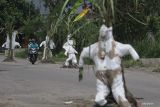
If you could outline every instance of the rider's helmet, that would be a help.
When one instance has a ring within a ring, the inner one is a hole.
[[[32,43],[35,43],[35,39],[33,37],[31,40]]]

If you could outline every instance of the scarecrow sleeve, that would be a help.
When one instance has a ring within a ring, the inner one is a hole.
[[[129,44],[124,44],[117,42],[116,46],[119,51],[119,55],[122,57],[126,55],[131,55],[134,60],[138,60],[139,58],[139,56],[135,49]]]

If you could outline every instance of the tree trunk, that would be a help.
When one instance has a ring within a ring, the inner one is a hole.
[[[52,62],[53,63],[54,62],[52,57],[52,53],[50,49],[50,39],[48,40],[46,40],[46,47],[44,47],[42,61],[43,63],[47,63]]]
[[[3,60],[7,62],[8,60],[10,62],[15,61],[13,57],[13,50],[15,49],[12,49],[12,44],[13,46],[12,41],[13,37],[12,39],[12,34],[13,33],[9,32],[9,41],[10,39],[9,46],[8,54],[6,58],[6,59]]]

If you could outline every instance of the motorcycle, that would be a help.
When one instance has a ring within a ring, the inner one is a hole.
[[[31,48],[29,52],[29,61],[33,64],[36,62],[38,54],[38,52],[36,48]]]

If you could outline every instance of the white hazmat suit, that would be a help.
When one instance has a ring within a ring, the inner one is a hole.
[[[93,44],[87,47],[83,48],[83,50],[81,53],[79,61],[79,67],[83,67],[84,63],[84,58],[89,57],[87,58],[91,58],[94,61],[95,65],[97,81],[96,87],[97,85],[97,93],[95,98],[95,102],[101,106],[104,106],[107,102],[106,98],[109,94],[111,90],[113,94],[113,96],[116,101],[120,106],[121,107],[131,107],[125,95],[124,85],[122,77],[121,66],[121,57],[126,56],[124,55],[130,54],[134,60],[138,60],[139,58],[139,56],[135,50],[132,46],[128,44],[123,44],[119,42],[115,41],[114,41],[112,33],[112,27],[109,27],[109,28],[104,25],[102,25],[100,29],[99,36],[99,42]]]

